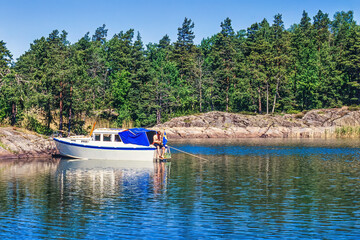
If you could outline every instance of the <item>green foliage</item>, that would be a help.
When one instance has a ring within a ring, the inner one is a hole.
[[[33,131],[37,133],[46,135],[50,135],[53,133],[52,129],[51,129],[44,125],[39,122],[35,117],[31,116],[26,116],[22,124],[23,127],[31,131]]]
[[[1,98],[0,99],[0,122],[3,122],[6,117],[7,117],[8,113],[9,112],[10,112],[9,106],[5,101],[3,97]]]
[[[349,106],[348,109],[350,111],[359,111],[360,110],[360,106],[358,105],[351,105],[353,106]]]
[[[83,120],[79,119],[73,119],[71,125],[71,133],[74,133],[76,135],[85,135],[89,133],[85,130],[84,126],[85,122]],[[65,125],[65,131],[69,131],[69,130]]]
[[[288,110],[287,113],[290,114],[298,114],[301,112],[298,110]]]
[[[76,43],[70,44],[65,31],[54,30],[48,36],[36,39],[14,65],[12,57],[4,42],[0,40],[0,122],[7,118],[13,125],[23,121],[30,128],[40,132],[47,132],[50,128],[55,126],[64,131],[82,133],[88,117],[98,112],[116,112],[115,116],[103,116],[108,125],[128,127],[133,126],[152,126],[168,120],[174,117],[210,111],[240,112],[250,114],[266,113],[271,114],[288,112],[298,118],[304,117],[305,110],[360,104],[360,28],[353,19],[354,12],[337,12],[331,21],[327,13],[320,11],[311,19],[304,10],[300,22],[291,26],[289,30],[285,29],[281,14],[276,14],[271,24],[265,18],[260,22],[254,23],[246,29],[234,30],[229,17],[220,23],[220,32],[202,40],[199,46],[194,45],[194,22],[186,17],[178,30],[177,40],[172,43],[167,34],[157,43],[150,43],[144,47],[140,34],[131,29],[117,33],[108,39],[106,25],[98,27],[92,36],[88,33]],[[34,110],[40,115],[22,120],[24,113]]]
[[[111,78],[112,85],[112,89],[111,89],[113,97],[113,106],[116,108],[121,109],[124,104],[126,104],[126,98],[127,96],[131,85],[129,81],[130,74],[128,71],[124,70],[120,72],[116,71],[110,78]]]

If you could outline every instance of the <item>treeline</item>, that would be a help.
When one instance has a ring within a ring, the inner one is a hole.
[[[337,12],[331,21],[328,15],[320,11],[311,19],[304,10],[300,23],[292,25],[289,29],[285,29],[281,14],[276,15],[271,24],[265,19],[259,23],[255,23],[245,30],[234,31],[229,18],[220,23],[221,31],[213,36],[203,39],[199,45],[194,44],[194,23],[187,17],[178,29],[178,39],[172,43],[167,34],[157,43],[150,43],[144,46],[139,33],[135,34],[134,30],[121,31],[108,40],[106,25],[99,27],[92,36],[88,33],[76,43],[70,43],[67,39],[67,32],[55,30],[46,37],[35,40],[27,51],[14,63],[11,54],[2,40],[0,44],[0,121],[8,120],[11,125],[25,123],[34,128],[40,126],[47,131],[56,119],[56,125],[59,130],[71,130],[78,133],[83,130],[85,116],[93,116],[100,112],[117,112],[115,120],[117,127],[131,122],[134,126],[150,126],[177,116],[210,111],[247,112],[255,113],[296,112],[310,109],[336,107],[359,104],[360,82],[360,28],[353,19],[353,11]]]

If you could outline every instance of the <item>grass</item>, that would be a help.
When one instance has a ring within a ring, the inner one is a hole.
[[[336,137],[344,138],[345,137],[359,137],[360,139],[360,126],[343,126],[341,127],[337,127],[335,130]]]
[[[8,147],[0,141],[0,147],[6,150],[8,150]]]
[[[7,151],[8,151],[12,153],[17,154],[18,152],[11,149],[3,143],[0,141],[0,147]]]

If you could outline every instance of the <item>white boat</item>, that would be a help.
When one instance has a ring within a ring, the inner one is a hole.
[[[66,157],[88,159],[120,160],[154,161],[152,160],[157,157],[156,148],[152,145],[153,137],[157,132],[141,128],[125,129],[112,129],[106,128],[104,129],[97,129],[92,132],[91,136],[73,136],[65,138],[59,137],[54,139],[57,147],[61,155]]]

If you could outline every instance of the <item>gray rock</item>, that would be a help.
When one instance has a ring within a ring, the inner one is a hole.
[[[167,122],[153,127],[159,129],[165,129],[170,138],[239,138],[262,137],[285,138],[289,137],[296,138],[314,138],[334,136],[336,127],[347,126],[360,126],[360,111],[351,111],[345,107],[336,109],[323,109],[313,110],[306,113],[278,115],[245,115],[241,114],[220,112],[216,111],[195,115],[175,118]]]
[[[50,138],[22,129],[13,128],[9,127],[0,128],[0,158],[12,158],[35,157],[39,156],[43,157],[46,156],[50,156],[57,152],[56,147],[54,141]]]

